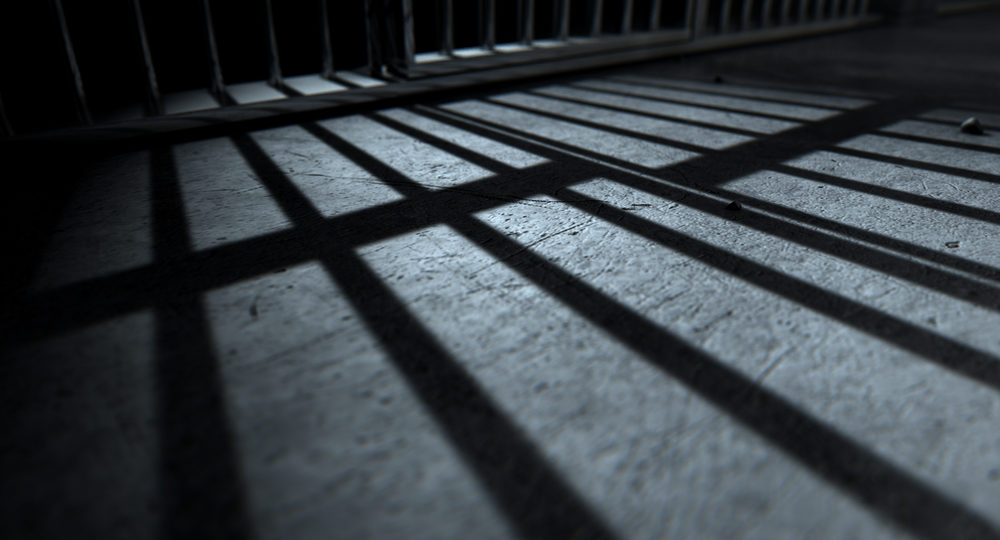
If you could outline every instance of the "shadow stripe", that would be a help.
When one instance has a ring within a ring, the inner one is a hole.
[[[568,204],[588,213],[602,218],[616,226],[632,232],[672,250],[688,255],[702,263],[713,267],[893,345],[977,382],[1000,389],[1000,359],[957,341],[934,333],[908,322],[795,277],[784,274],[765,265],[714,246],[710,244],[598,201],[582,202],[584,195],[567,188],[553,195]],[[568,194],[571,198],[561,199]]]
[[[1000,161],[1000,148],[976,144],[965,141],[949,140],[884,130],[879,130],[873,133],[880,136],[921,143],[929,144],[985,153],[993,154],[996,159]],[[959,130],[956,126],[955,131],[956,135],[960,134]],[[1000,170],[1000,165],[997,169]]]
[[[800,101],[792,99],[744,95],[732,91],[732,85],[726,84],[719,84],[711,88],[700,87],[695,89],[659,80],[653,80],[646,78],[623,76],[609,77],[610,80],[627,84],[657,88],[662,88],[681,91],[707,94],[786,105],[798,106],[836,111],[850,111],[851,107],[836,105],[811,103],[807,101]],[[810,92],[787,90],[789,92],[795,92],[808,95]],[[822,97],[842,97],[820,94],[813,94]],[[737,83],[741,87],[746,86],[741,83]],[[848,96],[853,99],[862,99]],[[691,81],[697,83],[701,81]]]
[[[222,380],[210,333],[210,326],[199,293],[157,298],[155,306],[156,390],[160,444],[160,477],[163,509],[162,518],[162,537],[169,540],[187,540],[193,538],[245,539],[254,537],[246,506],[239,456],[227,416]],[[188,235],[182,197],[174,160],[169,148],[153,149],[151,168],[152,225],[155,261],[161,263],[185,258],[193,249]],[[155,288],[159,284],[155,282],[147,285]]]
[[[944,200],[868,183],[789,165],[772,165],[767,168],[776,172],[809,179],[814,181],[909,204],[973,219],[987,223],[1000,224],[1000,213],[951,201]]]
[[[537,178],[581,177],[585,173],[578,165],[548,162],[516,171],[516,176],[494,176],[461,185],[434,191],[410,191],[409,198],[325,219],[322,225],[304,226],[269,233],[190,253],[181,259],[159,262],[32,294],[14,307],[19,317],[4,321],[3,345],[8,346],[38,339],[145,308],[156,302],[169,301],[173,296],[212,289],[309,260],[312,234],[322,234],[346,245],[360,245],[434,224],[426,209],[433,207],[436,215],[455,213],[464,209],[473,212],[490,208],[529,197],[539,191]],[[314,124],[305,124],[303,128],[334,148],[345,148],[347,144],[329,135],[326,130]],[[195,274],[199,277],[197,283],[175,277]]]
[[[640,91],[629,91],[591,86],[584,82],[569,83],[570,86],[588,90],[639,98],[696,108],[739,114],[746,116],[799,124],[817,122],[823,122],[830,119],[808,120],[790,116],[780,115],[730,107],[692,102],[677,98],[669,98]],[[837,113],[833,109],[831,113]]]
[[[915,121],[939,124],[949,126],[955,128],[957,132],[962,121],[969,116],[975,116],[975,113],[971,111],[967,111],[966,116],[956,120],[946,120],[938,118],[933,118],[920,116],[916,116],[909,119]],[[984,122],[980,119],[981,124],[983,128],[988,134],[989,136],[993,136],[995,134],[989,132],[1000,129],[1000,124],[992,124],[988,122]],[[986,114],[996,114],[994,113],[986,112]]]
[[[882,272],[990,310],[1000,310],[1000,288],[979,282],[962,275],[953,273],[800,225],[780,220],[752,211],[755,206],[813,224],[824,223],[821,218],[781,207],[769,202],[719,188],[705,187],[689,181],[680,182],[665,180],[675,185],[648,179],[635,173],[638,168],[662,179],[663,173],[559,142],[520,132],[519,136],[542,141],[544,145],[591,158],[591,170],[604,170],[591,176],[606,176],[615,178],[629,186],[701,211],[728,219],[732,217],[716,199],[704,194],[725,195],[738,199],[750,207],[743,211],[740,223],[748,227],[877,271]],[[448,114],[426,113],[441,121],[451,115],[461,118],[460,123],[472,130],[472,125],[478,124],[505,131],[511,128],[449,110]],[[910,254],[926,252],[926,248],[866,232],[863,236],[874,243],[880,243],[891,250],[905,244]],[[521,140],[524,149],[554,160],[580,160],[538,144],[527,144]],[[681,168],[718,167],[719,155],[690,159],[671,168],[677,171]],[[729,177],[740,177],[745,173],[741,170],[737,173],[721,174],[712,179],[712,184],[721,183]],[[754,172],[768,168],[761,161],[745,168]],[[995,276],[996,269],[987,266],[981,269],[991,278]],[[703,195],[686,191],[677,186],[701,191]],[[518,138],[510,137],[501,139],[511,144]],[[497,136],[490,131],[480,129],[481,134]],[[962,266],[970,268],[971,262],[962,260]],[[569,179],[559,184],[569,185],[575,182]],[[935,256],[936,261],[946,260],[941,256]],[[610,163],[620,168],[609,167],[603,163]],[[839,225],[841,231],[847,226]]]
[[[423,324],[408,312],[405,305],[350,247],[318,236],[312,253],[341,288],[370,331],[390,354],[393,362],[416,395],[428,409],[451,443],[482,484],[509,521],[525,538],[614,538],[611,530],[551,466],[531,441],[505,415],[473,378],[469,376]],[[238,149],[277,203],[296,224],[318,230],[324,218],[248,135],[232,137]],[[421,192],[423,188],[406,177],[393,173],[392,186],[407,186],[405,192]],[[368,156],[361,166],[373,174],[387,174],[391,169],[385,166],[373,167],[374,158]],[[325,140],[340,138],[328,131]]]
[[[894,164],[916,169],[940,173],[975,180],[998,184],[1000,184],[1000,171],[996,174],[991,174],[965,169],[894,156],[859,150],[833,145],[828,145],[824,148],[817,148],[817,150],[824,150],[882,162]]]
[[[984,538],[1000,538],[999,534],[988,521],[800,410],[792,404],[668,334],[648,321],[498,232],[465,213],[441,220],[518,273],[596,324],[737,419],[864,504],[895,522],[900,527],[926,539],[968,534]],[[782,294],[800,289],[799,297],[820,293],[819,302],[830,302],[833,309],[853,308],[878,323],[890,323],[892,332],[911,331],[899,339],[917,338],[922,346],[929,343],[964,353],[973,353],[972,362],[989,360],[993,382],[1000,381],[1000,361],[916,328],[807,284],[800,288],[801,282],[693,239],[684,239],[680,245],[672,240],[669,247],[696,254],[702,262],[709,256],[713,265]],[[599,203],[588,203],[583,195],[564,188],[560,200],[630,230],[641,224],[649,230],[666,231],[650,239],[663,243],[664,236],[679,237],[676,233]],[[355,146],[343,146],[336,149],[362,168],[394,185],[413,182]],[[969,367],[966,356],[954,362],[965,362],[961,367]],[[982,364],[971,366],[982,370]]]
[[[19,306],[19,317],[7,323],[5,344],[27,341],[108,318],[147,306],[150,302],[193,289],[184,283],[160,279],[165,272],[172,271],[183,274],[198,272],[204,283],[218,286],[304,260],[301,252],[304,235],[301,231],[273,233],[191,254],[186,260],[167,265],[161,263],[118,273],[34,295]],[[534,153],[551,158],[555,162],[526,168],[515,179],[494,177],[431,193],[410,193],[411,199],[328,219],[326,232],[348,241],[372,241],[380,237],[404,232],[427,224],[425,206],[454,207],[461,205],[474,212],[538,193],[539,187],[531,178],[547,178],[552,183],[557,178],[585,177],[592,165],[560,162],[566,155],[550,150],[552,146],[560,147],[559,143],[545,141],[548,146],[530,145]],[[478,119],[455,120],[453,111],[446,114],[422,107],[413,111],[439,121],[515,146],[526,144],[523,139],[484,129]],[[153,280],[163,281],[162,292],[149,289],[148,283]],[[312,124],[311,132],[322,140],[326,131]],[[796,156],[788,149],[783,149],[777,160]],[[954,265],[958,262],[938,257],[935,262]],[[719,195],[721,190],[692,186],[698,189]],[[875,124],[886,112],[871,115]],[[891,249],[900,249],[900,244],[894,242],[887,244]],[[759,163],[747,171],[757,170],[766,166]],[[694,159],[690,166],[697,167],[703,161]],[[914,253],[919,253],[919,246],[907,246]],[[983,275],[991,274],[991,269],[982,267]],[[587,154],[584,150],[569,148],[573,152]],[[614,160],[597,154],[595,159]],[[327,139],[327,143],[336,146],[340,143]],[[971,271],[964,262],[961,270]],[[365,222],[364,231],[356,224]],[[764,205],[767,201],[758,201],[753,204]],[[632,168],[631,164],[623,163],[623,167]]]
[[[517,169],[507,164],[451,142],[427,132],[418,129],[381,114],[370,114],[365,117],[382,125],[420,141],[427,143],[464,160],[497,174],[515,174]]]
[[[1000,532],[985,519],[807,413],[800,410],[792,403],[664,331],[653,323],[479,221],[469,217],[450,222],[451,226],[499,260],[643,356],[646,360],[718,407],[752,431],[782,450],[814,473],[904,530],[925,539],[970,537],[988,539],[1000,538]]]
[[[522,93],[563,101],[569,103],[604,109],[611,111],[650,117],[686,125],[752,137],[760,137],[761,133],[749,130],[727,126],[722,126],[708,122],[694,120],[666,114],[635,108],[588,100],[575,97],[570,97],[542,90],[527,90]],[[630,99],[653,101],[646,98],[630,97]],[[595,90],[587,90],[595,92]]]
[[[607,125],[597,122],[563,114],[552,112],[523,105],[511,103],[491,98],[484,98],[483,102],[559,121],[566,122],[608,133],[646,141],[700,154],[720,152],[711,148],[705,147],[639,131],[635,131]]]
[[[735,199],[751,199],[755,207],[804,223],[820,227],[895,251],[912,255],[992,280],[1000,281],[1000,269],[883,235],[756,198],[748,198],[737,192],[729,190],[718,190],[719,194]],[[883,192],[890,194],[889,198],[912,204],[927,203],[922,206],[951,211],[958,214],[1000,223],[1000,214],[926,197],[911,195],[907,193],[832,176],[787,166],[771,167],[771,170],[783,170],[788,174],[811,178],[828,184],[849,186],[856,191],[863,191],[877,195]],[[427,144],[431,144],[478,165],[496,172],[513,172],[513,168],[422,131],[387,118],[385,124]],[[1000,308],[1000,290],[998,290],[996,307]],[[976,285],[963,281],[962,286]]]

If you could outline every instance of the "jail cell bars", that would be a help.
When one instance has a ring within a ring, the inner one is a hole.
[[[138,115],[155,116],[379,86],[396,81],[634,47],[665,46],[682,41],[787,26],[863,17],[868,11],[868,0],[321,0],[291,3],[268,0],[182,0],[170,4],[170,11],[148,0],[120,0],[115,6],[125,12],[113,22],[134,27],[121,31],[133,37],[117,44],[136,53],[115,69],[134,74],[142,89],[134,98]],[[93,40],[80,32],[96,24],[94,17],[64,10],[63,0],[49,0],[49,24],[57,29],[67,84],[66,101],[72,101],[77,126],[123,119],[104,110],[94,111],[95,98],[118,84],[105,73],[88,73],[83,57],[94,63]],[[7,136],[33,131],[31,126],[16,125],[2,107],[44,107],[45,103],[16,103],[4,98],[4,89],[0,87],[0,134]],[[5,84],[18,84],[16,73]]]

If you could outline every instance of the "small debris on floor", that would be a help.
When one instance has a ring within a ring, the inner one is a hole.
[[[960,126],[960,130],[964,133],[979,135],[983,134],[983,130],[979,121],[976,117],[970,117],[963,121]]]
[[[958,242],[960,241],[951,241],[945,243],[946,247],[951,248],[958,248],[960,243]]]
[[[740,211],[742,208],[742,204],[737,201],[733,201],[727,205],[726,209],[730,211]]]
[[[723,82],[723,78],[719,75],[715,75],[713,79],[713,82],[716,83],[721,83]]]

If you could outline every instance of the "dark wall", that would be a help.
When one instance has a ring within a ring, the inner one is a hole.
[[[3,50],[0,92],[11,123],[17,132],[40,131],[79,123],[73,104],[74,89],[53,3],[49,0],[34,0],[5,4],[0,22],[0,38]],[[82,78],[87,102],[97,119],[125,106],[145,103],[145,74],[132,0],[63,0],[65,18]],[[166,92],[209,87],[210,75],[209,49],[201,0],[142,0],[140,4],[160,90]],[[224,81],[228,83],[268,79],[267,30],[263,0],[210,0],[215,34]],[[322,20],[319,0],[272,0],[282,71],[287,76],[322,71]],[[362,1],[330,0],[330,24],[336,68],[343,70],[366,64],[364,11]]]
[[[0,94],[15,132],[42,131],[79,123],[74,102],[74,87],[52,0],[33,0],[7,3],[0,11],[0,31],[3,49]],[[133,0],[62,0],[68,30],[76,55],[89,108],[97,120],[112,116],[125,107],[138,108],[147,101],[146,79]],[[210,57],[202,0],[138,0],[160,91],[166,93],[210,86]],[[222,74],[226,83],[268,79],[268,38],[264,0],[209,0]],[[285,76],[322,72],[322,14],[320,0],[271,0],[282,71]],[[328,20],[336,69],[354,69],[367,64],[364,0],[329,0]],[[479,22],[481,3],[477,0],[454,0],[454,47],[478,46],[484,38]],[[440,0],[413,0],[417,52],[438,50],[440,46],[437,10]],[[518,27],[519,0],[496,0],[496,42],[517,42],[521,37]],[[535,40],[557,36],[557,0],[535,0]],[[570,0],[570,29],[573,36],[589,34],[594,0]],[[606,33],[619,31],[624,0],[605,0],[603,24]],[[664,0],[663,26],[682,24],[684,3]],[[650,0],[635,0],[635,30],[646,29]]]

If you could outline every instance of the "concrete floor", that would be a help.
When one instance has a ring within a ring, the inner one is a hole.
[[[101,160],[81,174],[26,285],[5,317],[0,406],[5,433],[0,448],[0,538],[637,538],[999,538],[1000,530],[1000,90],[1000,14],[994,11],[899,28],[883,28],[636,66],[222,138],[132,151]],[[982,137],[958,132],[958,121],[977,115],[988,131]]]

